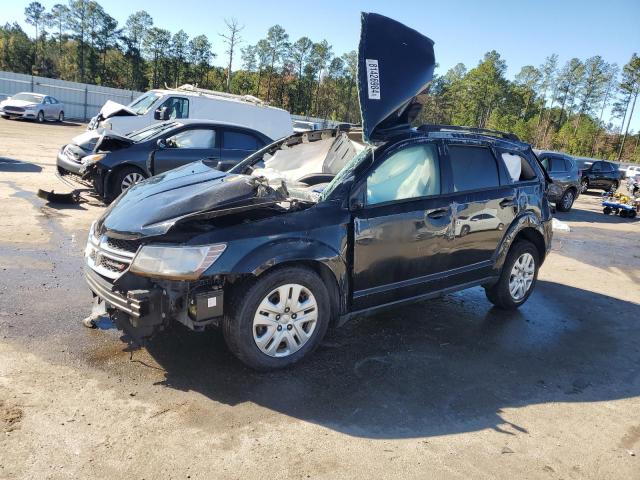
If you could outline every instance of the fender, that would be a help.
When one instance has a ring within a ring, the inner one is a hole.
[[[328,245],[316,240],[297,238],[288,238],[265,244],[250,252],[235,264],[230,273],[239,274],[250,274],[257,276],[270,268],[285,262],[298,261],[314,261],[322,263],[330,269],[339,285],[340,280],[346,273],[346,263],[341,253]]]
[[[288,238],[265,244],[250,252],[241,259],[230,269],[229,273],[239,275],[251,275],[258,276],[274,266],[288,262],[317,262],[323,265],[330,271],[337,288],[337,294],[340,300],[338,306],[340,312],[346,311],[349,300],[349,276],[347,272],[346,256],[347,248],[345,239],[340,251],[329,245],[316,240],[312,240],[308,238]]]
[[[533,211],[524,211],[517,217],[514,220],[510,225],[493,255],[493,268],[498,271],[502,268],[507,254],[514,240],[521,231],[528,228],[532,228],[540,234],[545,244],[545,254],[548,249],[550,244],[550,234],[547,230],[538,216]]]

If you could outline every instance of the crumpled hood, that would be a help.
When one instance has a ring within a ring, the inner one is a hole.
[[[98,114],[104,119],[112,117],[116,115],[128,115],[133,116],[138,115],[132,110],[126,106],[111,100],[108,100],[103,106]]]
[[[123,238],[139,238],[166,234],[172,226],[182,220],[209,212],[282,201],[284,197],[260,179],[248,175],[227,174],[209,167],[202,161],[198,161],[150,178],[143,182],[134,186],[118,198],[105,212],[98,225],[101,233],[109,232],[111,236]]]

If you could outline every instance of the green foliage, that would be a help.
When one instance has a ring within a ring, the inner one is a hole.
[[[68,0],[67,4],[55,4],[49,12],[36,0],[25,8],[25,19],[33,28],[31,39],[17,23],[0,26],[0,69],[137,90],[190,83],[206,88],[234,93],[255,95],[290,112],[356,123],[360,122],[357,81],[357,55],[355,51],[336,55],[327,40],[316,41],[307,37],[292,40],[282,25],[273,25],[255,45],[243,45],[239,33],[243,28],[235,19],[225,20],[226,30],[216,38],[225,44],[225,68],[212,65],[214,58],[211,41],[206,35],[188,36],[182,29],[174,33],[154,26],[152,17],[145,11],[133,12],[122,26],[94,0]],[[470,70],[460,63],[443,74],[436,74],[420,98],[424,106],[417,122],[464,125],[510,131],[537,147],[563,150],[579,156],[640,160],[639,135],[629,130],[640,89],[640,58],[635,53],[619,74],[619,68],[597,55],[583,60],[574,58],[560,66],[557,54],[549,55],[541,66],[525,65],[511,81],[505,77],[506,64],[497,51],[490,51]],[[233,59],[240,55],[242,69],[232,72]]]

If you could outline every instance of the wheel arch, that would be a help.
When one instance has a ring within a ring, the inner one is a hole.
[[[148,172],[137,164],[133,162],[129,161],[124,161],[126,162],[119,163],[108,170],[107,174],[104,177],[103,190],[104,194],[103,195],[105,198],[112,194],[113,190],[113,182],[121,170],[128,167],[132,167],[137,169],[143,174],[145,178],[149,178]]]
[[[301,266],[316,272],[327,287],[332,304],[332,324],[337,320],[338,316],[346,312],[348,304],[348,296],[349,286],[346,265],[342,255],[337,251],[325,244],[307,239],[291,239],[270,244],[256,250],[251,251],[236,263],[229,273],[241,281],[256,281],[264,275],[277,269],[294,266]]]
[[[528,212],[523,215],[514,221],[505,234],[494,256],[494,269],[500,270],[512,245],[521,240],[526,240],[532,243],[538,251],[540,264],[542,264],[546,256],[548,244],[551,238],[551,231],[550,222],[544,226],[535,214]]]

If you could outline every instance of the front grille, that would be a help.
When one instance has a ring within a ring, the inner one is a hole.
[[[111,238],[107,238],[107,245],[111,248],[115,250],[125,251],[131,253],[136,253],[139,247],[141,242],[138,240],[127,240]]]
[[[112,280],[116,279],[125,272],[131,263],[140,244],[140,241],[115,239],[103,235],[100,240],[90,239],[87,245],[87,250],[85,254],[88,266],[101,276]]]
[[[4,112],[19,113],[24,113],[25,109],[21,107],[11,106],[7,106],[3,107]]]

